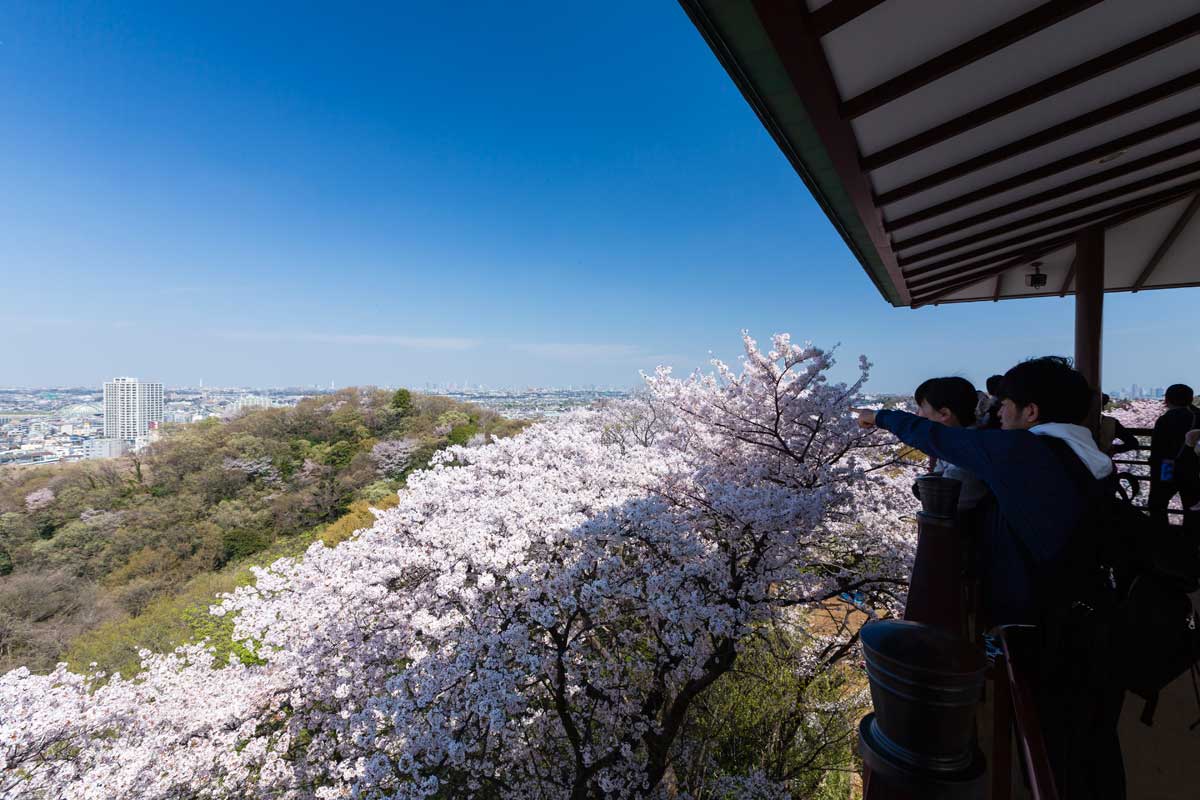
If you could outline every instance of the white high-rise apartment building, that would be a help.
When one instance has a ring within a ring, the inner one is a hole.
[[[152,425],[156,428],[163,420],[163,385],[159,383],[150,383],[127,377],[118,377],[104,384],[104,437],[132,441],[141,436],[148,435]]]

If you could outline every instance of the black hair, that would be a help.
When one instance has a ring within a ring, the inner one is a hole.
[[[996,374],[989,377],[986,381],[986,385],[987,393],[993,397],[1000,394],[1004,376]]]
[[[915,391],[914,396],[917,403],[927,402],[934,410],[947,409],[957,418],[960,425],[968,427],[976,423],[975,413],[978,402],[978,396],[974,386],[966,379],[959,377],[944,377],[925,380]]]
[[[1093,392],[1085,377],[1071,366],[1071,362],[1067,358],[1056,356],[1045,356],[1020,363],[1005,373],[1000,393],[1002,398],[1011,400],[1017,406],[1023,408],[1033,403],[1038,406],[1038,419],[1039,423],[1056,422],[1078,424],[1085,419],[1091,408]]]
[[[1164,397],[1165,402],[1174,406],[1187,406],[1191,404],[1194,398],[1194,394],[1193,390],[1190,386],[1183,384],[1174,384],[1167,388]]]

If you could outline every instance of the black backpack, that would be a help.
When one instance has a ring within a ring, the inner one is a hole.
[[[1091,501],[1090,511],[1073,534],[1064,560],[1053,572],[1053,586],[1044,592],[1044,638],[1051,648],[1048,664],[1052,670],[1070,663],[1080,678],[1095,684],[1118,685],[1146,700],[1142,721],[1151,725],[1160,690],[1190,670],[1200,705],[1200,618],[1188,595],[1200,586],[1200,543],[1178,527],[1154,522],[1147,512],[1121,496],[1115,476],[1098,483],[1065,442],[1045,437],[1077,485]],[[1081,660],[1086,662],[1086,675],[1078,674]]]

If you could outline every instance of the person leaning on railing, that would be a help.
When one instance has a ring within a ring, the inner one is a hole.
[[[1089,429],[1079,424],[1090,412],[1093,394],[1085,378],[1062,358],[1046,357],[1020,363],[1005,374],[999,394],[1001,430],[950,428],[902,411],[858,411],[859,425],[887,429],[908,445],[969,470],[987,485],[996,500],[989,517],[980,527],[981,614],[986,625],[1031,624],[1048,631],[1060,588],[1076,570],[1088,568],[1078,562],[1091,546],[1092,513],[1112,489],[1113,461],[1098,449]],[[1061,798],[1124,799],[1124,772],[1116,730],[1124,691],[1118,688],[1093,689],[1070,673],[1073,665],[1042,663],[1034,689],[1035,703]]]
[[[1193,405],[1194,395],[1192,388],[1184,384],[1175,384],[1167,388],[1164,399],[1166,410],[1155,423],[1151,439],[1150,464],[1150,490],[1148,504],[1152,514],[1162,523],[1166,523],[1170,502],[1176,494],[1180,495],[1183,508],[1187,509],[1200,503],[1200,464],[1194,451],[1185,443],[1185,436],[1192,429],[1200,428],[1200,410]]]
[[[1099,447],[1102,451],[1111,456],[1140,449],[1141,445],[1136,436],[1130,431],[1115,417],[1108,415],[1101,415],[1097,439]],[[1102,408],[1107,407],[1111,402],[1110,395],[1102,394]]]

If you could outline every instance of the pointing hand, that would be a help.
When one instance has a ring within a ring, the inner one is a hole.
[[[868,409],[855,409],[852,411],[856,414],[859,427],[866,429],[875,427],[876,411]]]

